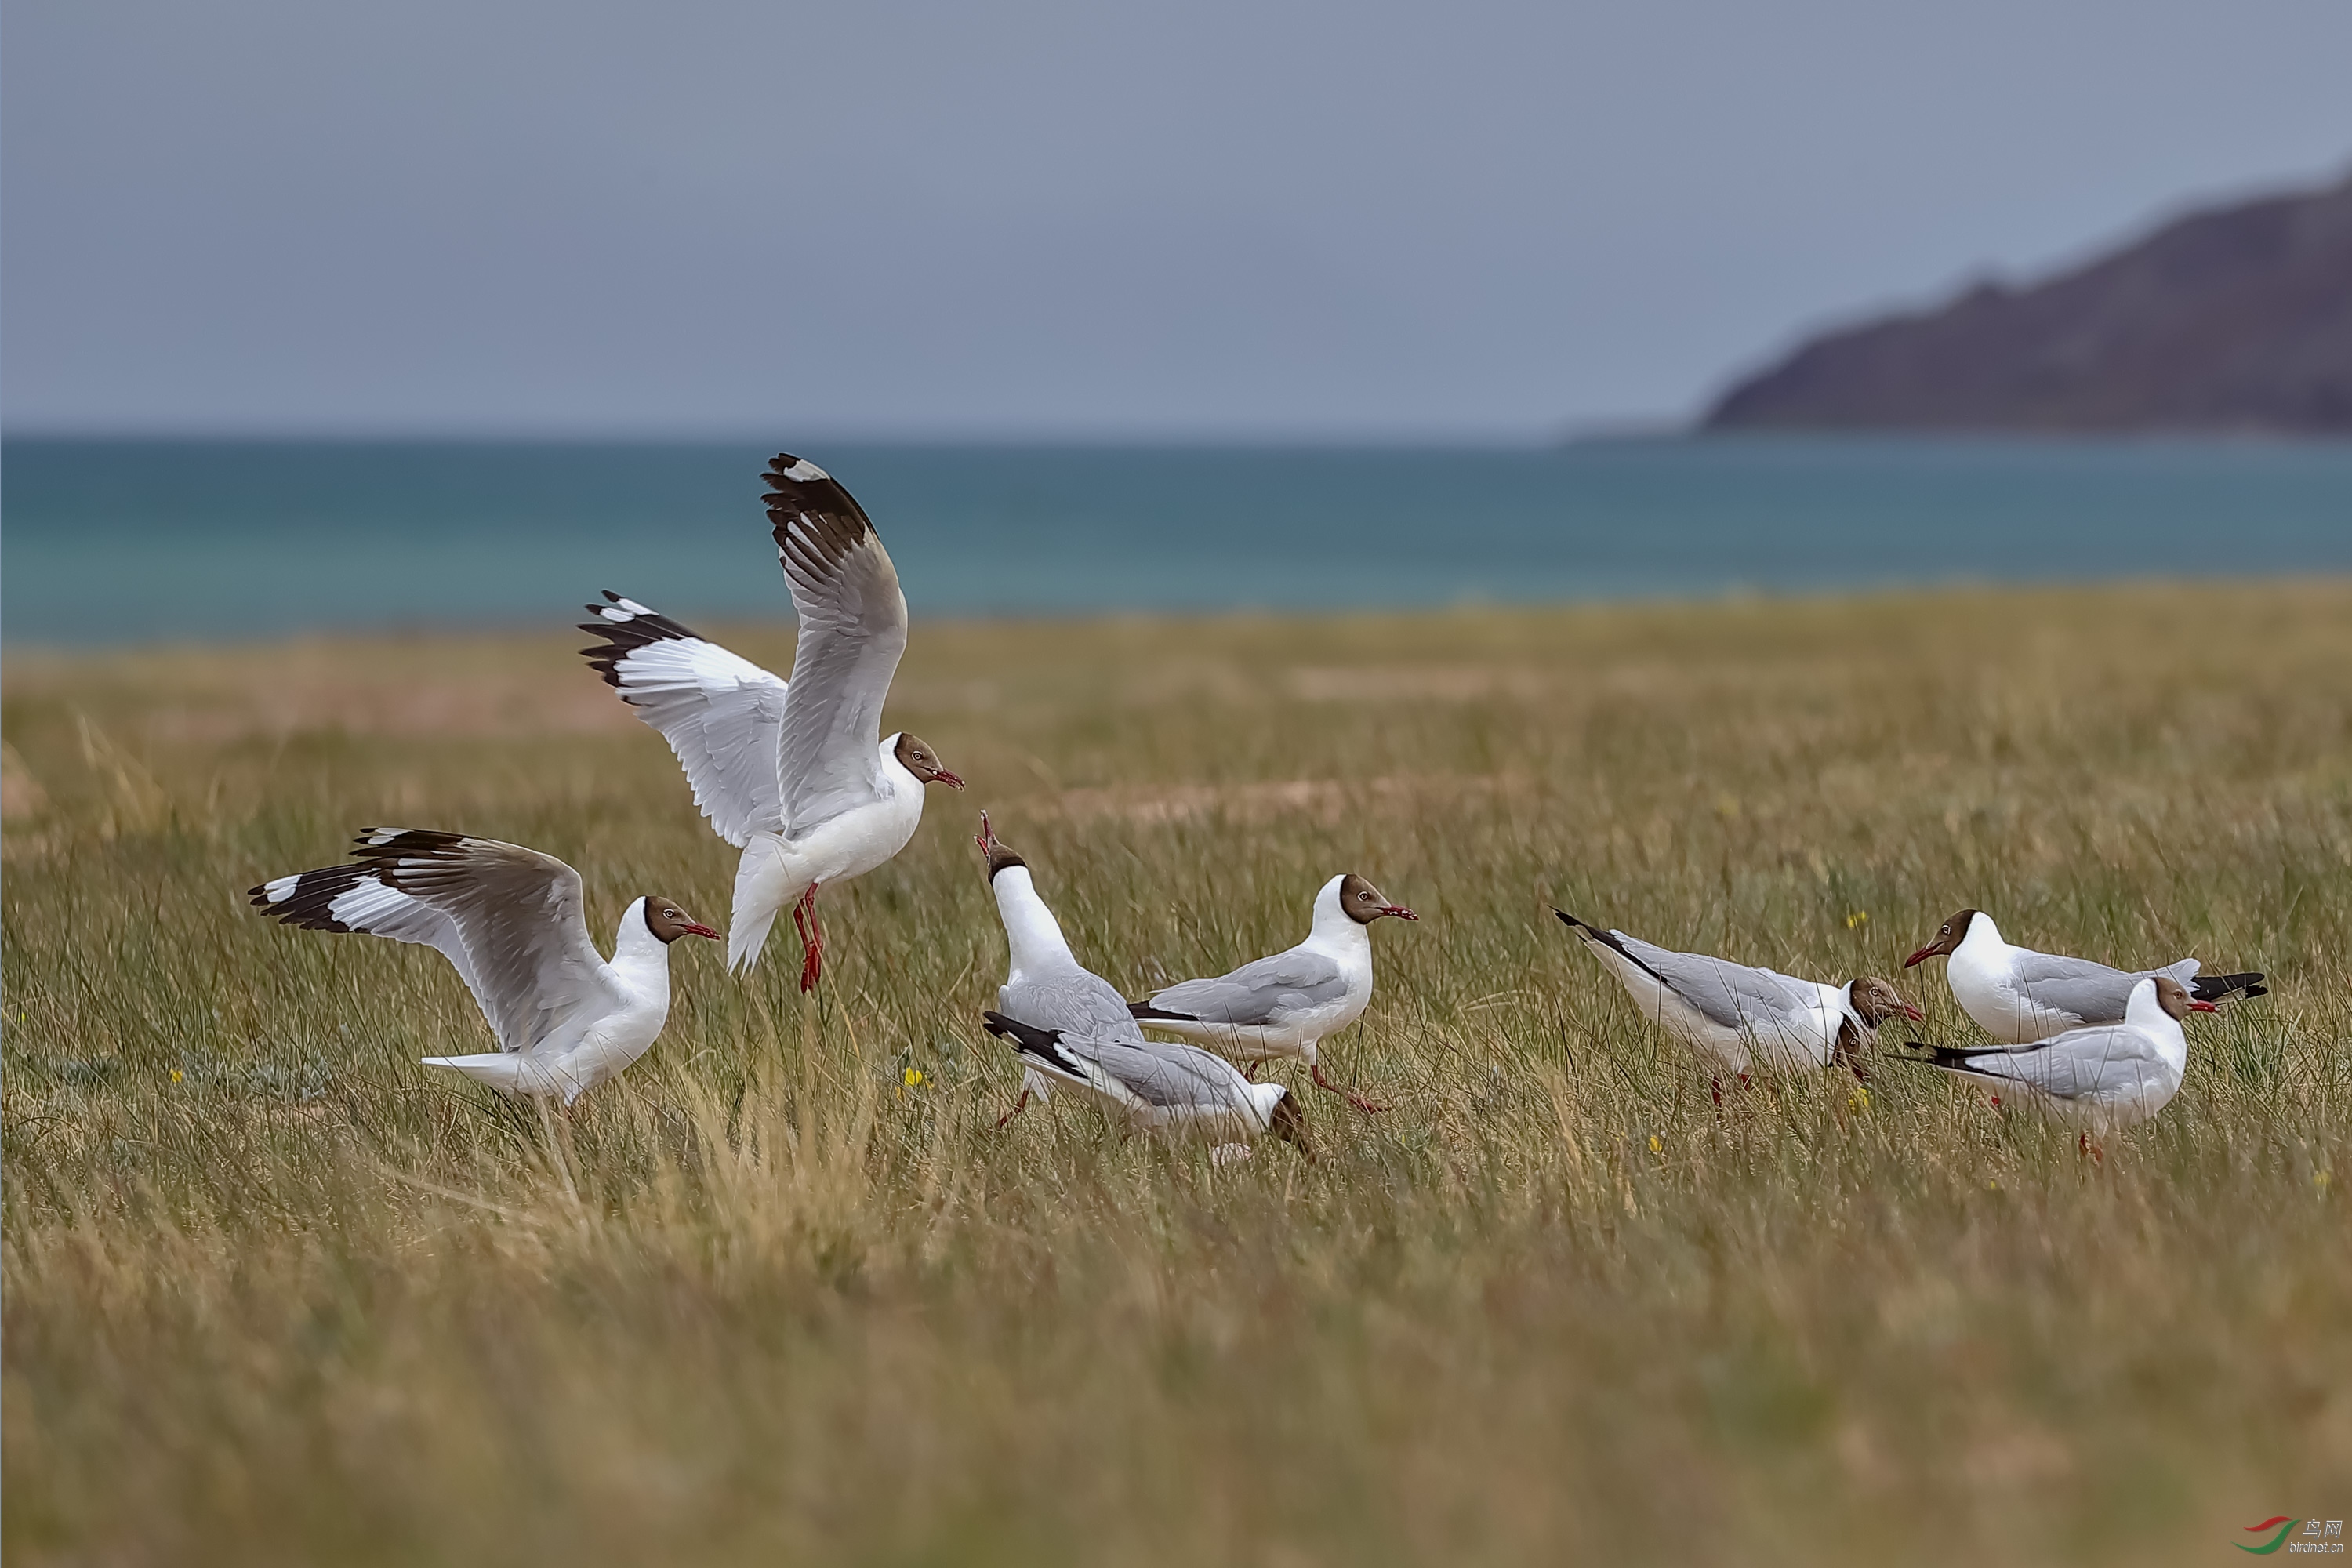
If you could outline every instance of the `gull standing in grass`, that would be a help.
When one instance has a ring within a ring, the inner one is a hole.
[[[2155,1116],[2179,1089],[2185,1072],[2187,1047],[2181,1022],[2191,1011],[2217,1012],[2214,1002],[2195,997],[2170,973],[2139,977],[2130,989],[2119,1021],[2071,1029],[2032,1044],[1979,1047],[1927,1047],[1927,1063],[1954,1074],[2021,1089],[2030,1100],[2082,1127],[2077,1147],[2095,1158],[2103,1157],[2092,1137],[2139,1123]]]
[[[1745,1082],[1754,1066],[1786,1071],[1825,1067],[1837,1060],[1864,1078],[1859,1057],[1881,1023],[1898,1015],[1917,1022],[1923,1016],[1884,979],[1862,975],[1842,985],[1802,980],[1767,968],[1741,965],[1719,958],[1667,950],[1613,930],[1601,930],[1557,909],[1555,913],[1624,987],[1645,1016],[1692,1047],[1712,1069],[1734,1072]]]
[[[919,825],[926,784],[963,786],[925,742],[907,732],[880,737],[880,711],[908,640],[908,610],[895,569],[867,516],[838,481],[807,460],[780,453],[766,472],[768,513],[800,626],[790,683],[632,600],[610,593],[582,628],[605,639],[583,654],[676,752],[700,807],[721,839],[740,848],[729,942],[730,968],[746,972],[756,963],[777,913],[789,905],[804,949],[801,990],[813,990],[822,972],[824,941],[814,908],[820,888],[871,871],[898,853]]]
[[[664,1027],[670,1000],[669,944],[684,934],[717,940],[719,933],[693,920],[675,900],[651,894],[634,900],[619,921],[613,960],[601,957],[585,927],[582,879],[569,864],[522,846],[442,832],[377,826],[358,837],[352,863],[282,876],[249,889],[253,903],[269,916],[302,929],[372,934],[434,947],[452,963],[476,999],[500,1046],[499,1052],[422,1059],[513,1095],[572,1102],[626,1068],[650,1047]]]
[[[1150,1027],[1247,1061],[1250,1077],[1263,1061],[1278,1057],[1304,1058],[1318,1087],[1342,1095],[1360,1111],[1374,1112],[1382,1107],[1324,1078],[1318,1058],[1318,1042],[1356,1023],[1369,1004],[1373,986],[1370,924],[1384,916],[1416,921],[1412,910],[1391,902],[1364,878],[1350,873],[1331,878],[1316,895],[1309,934],[1304,942],[1280,953],[1253,962],[1223,976],[1181,982],[1129,1006],[1134,1017]]]
[[[983,1015],[990,1033],[1011,1042],[1025,1070],[1021,1098],[998,1123],[1001,1128],[1024,1108],[1033,1094],[1047,1099],[1049,1083],[1071,1088],[1115,1116],[1149,1129],[1220,1138],[1247,1138],[1268,1131],[1295,1143],[1312,1159],[1301,1112],[1281,1084],[1252,1082],[1224,1058],[1190,1045],[1147,1040],[1118,988],[1077,963],[1054,914],[1039,897],[1025,862],[994,836],[983,812],[978,838],[1008,943],[1008,977],[999,994],[999,1008]]]
[[[2040,952],[2007,944],[1990,916],[1979,910],[1962,910],[1942,924],[1935,940],[1906,959],[1906,969],[1937,956],[1948,957],[1948,984],[1963,1010],[1994,1039],[2012,1046],[2037,1042],[2065,1030],[2124,1021],[2127,1005],[2140,982],[2161,976],[2179,984],[2195,1002],[2216,1004],[2238,995],[2252,997],[2268,994],[2261,972],[2201,976],[2200,960],[2189,957],[2159,969],[2128,973],[2087,960]]]

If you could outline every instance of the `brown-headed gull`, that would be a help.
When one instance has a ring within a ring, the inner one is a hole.
[[[1274,1058],[1302,1058],[1318,1087],[1344,1096],[1361,1111],[1378,1111],[1381,1106],[1325,1079],[1318,1060],[1318,1043],[1359,1020],[1374,989],[1370,925],[1384,916],[1417,921],[1413,910],[1392,902],[1363,877],[1349,873],[1330,878],[1315,897],[1309,934],[1304,942],[1276,955],[1258,959],[1220,977],[1183,981],[1129,1005],[1133,1016],[1151,1030],[1173,1035],[1255,1065]]]
[[[2098,1154],[2091,1138],[2152,1119],[2177,1092],[2184,1078],[2187,1047],[2181,1022],[2191,1011],[2216,1011],[2215,1003],[2191,996],[2184,985],[2169,974],[2139,977],[2130,987],[2119,1021],[2067,1030],[2032,1044],[1980,1047],[1926,1047],[1928,1063],[1956,1075],[2004,1086],[2084,1129],[2077,1143],[2086,1153]]]
[[[1942,924],[1935,940],[1906,959],[1907,968],[1936,956],[1948,957],[1948,982],[1955,998],[1972,1019],[1994,1039],[2012,1046],[2037,1042],[2069,1029],[2123,1021],[2127,1003],[2139,981],[2163,976],[2179,983],[2195,1002],[2218,1003],[2237,995],[2251,997],[2268,994],[2263,973],[2200,975],[2201,963],[2191,957],[2158,969],[2128,973],[2087,960],[2044,953],[2007,944],[1990,916],[1979,910],[1962,910]]]
[[[632,600],[610,593],[582,628],[605,640],[582,652],[677,754],[698,804],[720,838],[741,849],[729,939],[730,967],[743,972],[755,965],[777,914],[789,904],[803,946],[803,991],[813,989],[822,971],[823,936],[814,908],[820,888],[874,870],[901,850],[919,823],[927,783],[963,787],[924,742],[907,732],[880,736],[880,712],[908,639],[908,611],[895,569],[866,512],[835,479],[809,461],[780,453],[767,468],[767,509],[800,626],[790,683]]]
[[[373,934],[433,947],[451,961],[479,1005],[500,1047],[499,1052],[422,1059],[514,1095],[560,1099],[566,1106],[635,1062],[661,1034],[670,1003],[669,944],[684,934],[717,940],[719,933],[694,921],[675,900],[652,893],[633,900],[622,915],[609,963],[595,949],[585,924],[582,879],[571,865],[518,845],[436,831],[376,826],[356,838],[352,862],[276,878],[248,890],[254,904],[269,916],[301,929]]]
[[[1710,1068],[1747,1076],[1753,1066],[1790,1072],[1842,1061],[1861,1076],[1860,1056],[1880,1024],[1895,1016],[1922,1017],[1885,979],[1863,975],[1841,985],[1804,980],[1766,968],[1742,965],[1720,958],[1668,950],[1613,930],[1601,930],[1556,909],[1555,913],[1625,988],[1643,1015],[1693,1048]]]
[[[1045,1099],[1055,1083],[1072,1089],[1119,1119],[1155,1131],[1226,1140],[1272,1131],[1312,1155],[1300,1112],[1281,1084],[1252,1082],[1225,1059],[1193,1045],[1147,1040],[1118,989],[1077,963],[1052,911],[1038,895],[1026,862],[994,836],[984,812],[978,838],[1008,943],[1008,973],[996,1009],[983,1015],[989,1032],[1010,1042],[1025,1070],[1021,1097],[999,1125],[1018,1113],[1033,1094]]]

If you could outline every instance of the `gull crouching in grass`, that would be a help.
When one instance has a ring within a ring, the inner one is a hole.
[[[1948,958],[1947,979],[1953,995],[1970,1017],[1994,1039],[2011,1046],[2038,1042],[2065,1030],[2124,1021],[2127,1005],[2140,982],[2163,976],[2181,985],[2193,1001],[2210,1004],[2266,994],[2265,975],[2257,972],[2204,976],[2200,960],[2189,957],[2159,969],[2127,972],[2084,959],[2044,953],[2006,943],[1991,918],[1979,910],[1962,910],[1942,924],[1935,940],[1906,959],[1906,969],[1940,955]]]
[[[1625,988],[1643,1015],[1690,1047],[1712,1071],[1736,1073],[1744,1082],[1756,1066],[1789,1072],[1842,1063],[1864,1079],[1860,1058],[1881,1023],[1899,1016],[1917,1022],[1923,1016],[1882,978],[1862,975],[1842,985],[1800,979],[1769,969],[1738,964],[1717,957],[1670,951],[1614,930],[1601,930],[1557,909],[1554,912]],[[1720,1102],[1719,1078],[1714,1090]]]
[[[650,1047],[664,1027],[670,999],[669,945],[682,935],[719,939],[672,900],[651,894],[634,900],[621,917],[610,962],[599,954],[585,926],[582,878],[569,864],[522,846],[436,831],[377,826],[356,838],[352,862],[277,878],[248,890],[254,904],[273,919],[308,930],[373,934],[433,947],[448,958],[474,995],[501,1048],[494,1053],[422,1058],[510,1094],[571,1103],[626,1068]]]
[[[790,683],[635,601],[610,593],[581,628],[604,639],[583,655],[677,754],[698,803],[721,839],[741,849],[729,939],[730,968],[745,972],[755,965],[778,912],[790,905],[804,949],[801,989],[812,990],[821,976],[824,942],[814,909],[820,888],[871,871],[898,853],[919,825],[926,784],[963,785],[923,741],[905,731],[880,737],[880,712],[908,639],[908,610],[894,566],[863,509],[832,476],[806,460],[781,453],[769,464],[767,511],[800,626]]]
[[[999,1012],[988,1011],[982,1016],[988,1032],[1011,1042],[1027,1074],[1072,1088],[1114,1117],[1157,1132],[1201,1137],[1222,1145],[1269,1132],[1295,1144],[1310,1161],[1315,1158],[1298,1107],[1280,1083],[1251,1081],[1225,1058],[1193,1046],[1164,1042],[1089,1039],[1061,1030],[1034,1027]]]
[[[1192,1046],[1148,1040],[1118,989],[1077,963],[1053,912],[1037,894],[1026,862],[995,836],[983,811],[977,837],[1008,943],[1008,973],[996,1010],[984,1015],[989,1032],[1012,1042],[1025,1071],[1020,1098],[997,1125],[1003,1128],[1034,1096],[1048,1099],[1053,1083],[1076,1089],[1108,1110],[1145,1127],[1218,1137],[1245,1137],[1269,1130],[1307,1150],[1303,1117],[1280,1084],[1252,1082],[1229,1062]]]
[[[2214,1002],[2194,997],[2180,982],[2167,974],[2139,978],[2132,986],[2118,1022],[2072,1029],[2032,1044],[1962,1047],[1917,1046],[1930,1054],[1918,1059],[1955,1075],[2013,1088],[2032,1102],[2079,1126],[2078,1147],[2096,1158],[2101,1154],[2093,1138],[2152,1119],[2178,1092],[2185,1073],[2187,1045],[2181,1022],[2192,1011],[2217,1012]]]
[[[1257,1065],[1273,1058],[1301,1058],[1318,1087],[1342,1095],[1358,1110],[1370,1113],[1382,1107],[1325,1079],[1317,1058],[1318,1042],[1355,1023],[1366,1010],[1373,987],[1370,923],[1385,916],[1417,921],[1414,911],[1391,901],[1363,877],[1350,873],[1331,878],[1317,894],[1308,938],[1281,953],[1255,961],[1220,977],[1183,981],[1129,1005],[1133,1016],[1149,1027],[1248,1062],[1252,1077]]]

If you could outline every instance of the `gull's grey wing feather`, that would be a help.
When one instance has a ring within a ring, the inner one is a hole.
[[[2018,1047],[1942,1047],[1935,1050],[1934,1064],[1950,1070],[2032,1086],[2059,1100],[2099,1098],[2125,1092],[2142,1083],[2165,1077],[2168,1069],[2153,1041],[2139,1030],[2118,1025],[2103,1025],[2067,1031],[2038,1044]]]
[[[1773,972],[1752,968],[1706,955],[1678,952],[1612,931],[1619,950],[1659,979],[1663,985],[1718,1027],[1752,1033],[1802,1026],[1811,1017],[1810,999]]]
[[[781,454],[769,466],[767,508],[799,621],[796,654],[779,740],[783,815],[788,833],[796,837],[848,810],[880,798],[887,789],[878,753],[881,710],[908,638],[908,612],[897,574],[867,516],[844,488],[814,464]]]
[[[442,915],[454,928],[467,958],[460,965],[504,1050],[525,1051],[625,1001],[586,931],[582,882],[576,870],[559,859],[520,846],[445,833],[376,827],[364,834],[353,854],[379,882]]]
[[[663,735],[682,764],[698,805],[722,840],[744,847],[756,833],[784,830],[778,761],[788,689],[786,681],[644,605],[607,592],[608,605],[587,606],[598,618],[579,627],[605,639],[600,646],[581,651],[641,718]]]
[[[1018,984],[1008,984],[1000,990],[1000,1007],[1005,1015],[1034,1028],[1060,1031],[1074,1038],[1139,1042],[1144,1038],[1121,994],[1107,981],[1074,964],[1068,970],[1042,975],[1025,975]]]
[[[1246,1081],[1231,1064],[1205,1050],[1188,1045],[1165,1042],[1142,1043],[1065,1037],[1064,1047],[1096,1062],[1109,1076],[1146,1103],[1163,1110],[1188,1106],[1218,1110],[1237,1109],[1247,1103],[1246,1090],[1234,1087]]]
[[[1295,950],[1249,963],[1223,976],[1186,981],[1153,994],[1150,1006],[1205,1022],[1239,1026],[1270,1025],[1282,1016],[1344,1002],[1349,987],[1337,962],[1327,955],[1302,950]]]
[[[2013,961],[2013,972],[2021,993],[2031,1001],[2094,1024],[2118,1021],[2124,1016],[2129,995],[2141,976],[2084,959],[2020,950]]]

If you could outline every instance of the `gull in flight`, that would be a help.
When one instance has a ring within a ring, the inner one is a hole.
[[[993,835],[984,812],[978,838],[1008,942],[1008,976],[999,994],[999,1008],[983,1014],[988,1032],[1011,1042],[1025,1070],[1022,1096],[998,1125],[1002,1128],[1034,1095],[1046,1099],[1051,1084],[1073,1089],[1114,1116],[1152,1130],[1223,1139],[1246,1139],[1270,1131],[1314,1158],[1298,1106],[1280,1084],[1253,1082],[1223,1058],[1191,1045],[1147,1040],[1118,989],[1077,963],[1053,913],[1035,891],[1027,864]]]
[[[1983,1047],[1927,1047],[1927,1063],[1951,1073],[2020,1089],[2032,1101],[2082,1127],[2077,1147],[2097,1159],[2102,1153],[2091,1138],[2152,1119],[2174,1096],[2183,1081],[2188,1049],[2181,1022],[2191,1011],[2217,1012],[2214,1002],[2195,997],[2169,973],[2138,977],[2131,986],[2118,1021],[2073,1028],[2036,1043]]]
[[[1318,1060],[1318,1042],[1354,1024],[1367,1007],[1373,987],[1370,923],[1385,916],[1417,921],[1414,911],[1391,901],[1363,877],[1351,873],[1331,878],[1316,895],[1309,934],[1304,942],[1280,953],[1255,961],[1220,977],[1183,981],[1129,1005],[1133,1016],[1149,1027],[1247,1061],[1251,1077],[1263,1060],[1281,1057],[1303,1058],[1317,1086],[1343,1096],[1359,1110],[1372,1113],[1381,1107],[1325,1079]]]
[[[475,997],[499,1044],[499,1052],[422,1059],[513,1095],[560,1099],[565,1106],[626,1068],[650,1047],[664,1027],[670,999],[669,945],[681,935],[719,938],[672,900],[651,894],[634,900],[621,917],[610,962],[599,954],[585,926],[582,879],[569,864],[522,846],[442,832],[376,826],[358,837],[352,862],[280,877],[248,889],[253,903],[270,917],[302,929],[372,934],[434,947],[450,961]]]
[[[1964,1011],[1995,1040],[2012,1045],[2031,1044],[2084,1026],[2120,1023],[2138,982],[2161,976],[2174,980],[2194,1001],[2216,1004],[2238,995],[2252,997],[2268,994],[2261,972],[2202,976],[2198,959],[2184,959],[2159,969],[2128,973],[2084,959],[2043,953],[2007,944],[1990,916],[1978,910],[1963,910],[1942,924],[1936,940],[1907,957],[1906,968],[1936,956],[1948,957],[1948,983]]]
[[[922,740],[907,732],[880,736],[880,712],[908,639],[908,611],[894,566],[865,511],[835,479],[809,461],[780,453],[766,472],[768,514],[800,625],[789,683],[635,601],[610,593],[582,628],[605,640],[582,653],[677,755],[700,808],[719,837],[740,849],[729,940],[730,968],[747,972],[756,963],[776,916],[789,905],[804,950],[801,990],[813,990],[822,972],[824,941],[814,908],[819,890],[883,865],[908,842],[920,820],[926,784],[964,786]]]
[[[1899,1016],[1917,1021],[1922,1017],[1885,979],[1864,975],[1841,985],[1799,979],[1767,968],[1746,966],[1711,956],[1674,952],[1612,930],[1601,930],[1556,909],[1555,913],[1624,987],[1643,1015],[1690,1047],[1712,1068],[1748,1077],[1753,1066],[1790,1072],[1841,1062],[1864,1077],[1859,1057],[1883,1021]]]

